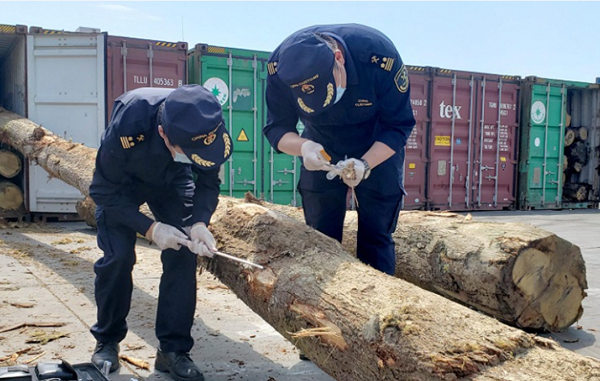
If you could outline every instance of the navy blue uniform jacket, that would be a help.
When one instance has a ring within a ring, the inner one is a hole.
[[[301,136],[322,144],[331,158],[332,165],[346,158],[360,158],[377,141],[384,143],[397,153],[374,169],[369,178],[361,182],[358,186],[375,190],[381,194],[397,194],[402,191],[402,183],[404,159],[404,148],[415,123],[410,102],[410,86],[407,72],[393,43],[382,33],[372,28],[356,24],[312,26],[295,33],[282,42],[270,56],[266,95],[268,108],[267,123],[264,128],[264,134],[275,149],[283,135],[289,132],[297,132],[297,122],[299,118],[306,127]],[[289,88],[278,78],[275,64],[281,52],[298,38],[299,34],[310,31],[331,35],[343,46],[347,76],[347,88],[340,101],[325,111],[315,116],[310,116],[300,112]],[[324,171],[308,171],[303,167],[299,187],[316,191],[334,187],[334,182],[326,179]]]
[[[172,156],[158,132],[157,112],[160,105],[173,89],[141,88],[126,93],[116,99],[110,123],[103,135],[100,147],[97,154],[95,170],[90,188],[90,195],[98,207],[110,221],[123,224],[132,228],[140,234],[145,234],[154,221],[140,212],[138,207],[145,201],[144,197],[149,195],[153,198],[159,197],[167,189],[179,189],[181,194],[193,182],[192,169],[197,175],[193,200],[193,213],[188,225],[200,222],[208,223],[217,206],[220,188],[219,169],[202,170],[191,165],[174,162]]]

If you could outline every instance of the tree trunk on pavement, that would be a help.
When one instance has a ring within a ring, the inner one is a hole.
[[[315,364],[338,380],[434,380],[439,379],[508,380],[600,380],[600,361],[582,356],[562,348],[552,340],[542,339],[503,324],[489,317],[397,278],[388,276],[361,263],[334,240],[306,226],[303,222],[262,206],[224,197],[210,222],[220,250],[266,266],[260,270],[220,257],[209,259],[201,258],[201,262],[251,308],[309,356]],[[0,113],[0,133],[4,141],[18,149],[31,160],[35,160],[52,175],[74,186],[87,196],[93,170],[96,150],[62,140],[31,122],[5,111]],[[507,240],[503,244],[510,249],[512,243]]]

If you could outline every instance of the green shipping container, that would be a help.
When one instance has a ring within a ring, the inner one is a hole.
[[[198,44],[188,52],[188,83],[200,84],[212,91],[222,105],[226,125],[234,141],[234,154],[221,168],[221,194],[242,198],[248,192],[252,192],[256,197],[278,204],[300,206],[300,199],[296,186],[300,170],[300,163],[297,158],[284,154],[277,154],[262,134],[262,129],[266,122],[266,106],[265,99],[268,52],[248,50]]]
[[[521,83],[522,105],[518,190],[518,207],[523,210],[539,209],[598,208],[598,151],[600,144],[600,122],[596,116],[600,107],[598,85],[588,83],[528,77]]]

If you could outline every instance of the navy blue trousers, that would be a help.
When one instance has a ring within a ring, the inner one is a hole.
[[[95,295],[97,307],[97,321],[90,330],[96,340],[103,342],[109,341],[120,342],[125,338],[128,330],[126,319],[130,310],[133,288],[132,271],[136,261],[135,245],[136,241],[136,232],[131,228],[110,219],[102,208],[98,207],[96,212],[98,245],[105,255],[94,264],[95,278]],[[179,251],[170,249],[162,251],[161,256],[163,271],[160,281],[155,331],[162,351],[166,352],[179,351],[190,351],[194,343],[191,333],[196,305],[196,256],[183,246]],[[147,202],[156,220],[181,228],[191,213],[191,198],[182,197],[176,189],[155,189],[139,190],[134,196]],[[193,190],[192,182],[186,190],[188,197]]]
[[[360,184],[355,189],[358,206],[357,256],[362,262],[390,275],[394,275],[396,263],[395,244],[392,237],[392,233],[396,228],[403,197],[402,192],[395,195],[383,195],[371,189],[361,189]],[[339,186],[321,191],[311,191],[299,188],[301,195],[306,224],[328,236],[341,242],[343,237],[343,223],[347,207],[347,197],[348,187],[340,182]]]

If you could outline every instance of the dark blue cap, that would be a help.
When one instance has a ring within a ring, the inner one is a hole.
[[[225,126],[220,103],[210,91],[199,85],[185,85],[174,90],[168,95],[164,103],[161,119],[162,126],[171,144],[179,146],[185,154],[194,164],[203,169],[210,169],[220,166],[231,156],[233,149],[232,139]]]
[[[277,67],[277,73],[282,82],[289,86],[293,94],[294,100],[304,113],[310,115],[315,115],[325,110],[333,105],[336,97],[336,85],[333,73],[335,57],[333,52],[323,39],[310,32],[306,32],[303,36],[280,52]]]

